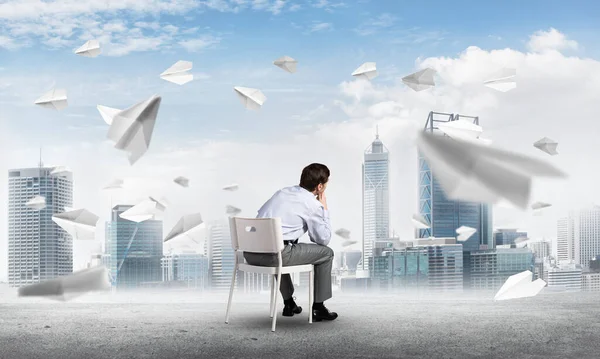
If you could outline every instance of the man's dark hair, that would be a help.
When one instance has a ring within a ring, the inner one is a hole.
[[[324,184],[328,182],[330,174],[330,171],[327,166],[319,163],[312,163],[304,168],[302,172],[299,186],[311,192],[315,190],[318,184]]]

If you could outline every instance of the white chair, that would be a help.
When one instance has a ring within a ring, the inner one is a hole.
[[[312,314],[314,279],[314,267],[312,264],[292,266],[282,266],[282,258],[281,253],[284,248],[281,220],[280,218],[247,218],[229,217],[232,246],[235,251],[235,263],[227,308],[225,323],[229,323],[229,314],[234,290],[237,271],[240,270],[245,272],[262,273],[271,275],[270,285],[271,285],[270,315],[272,319],[272,331],[275,331],[277,317],[276,312],[278,294],[281,281],[281,275],[286,274],[302,272],[309,272],[309,323],[312,323]],[[278,266],[274,267],[256,266],[245,263],[242,252],[267,253],[277,254],[278,260]]]

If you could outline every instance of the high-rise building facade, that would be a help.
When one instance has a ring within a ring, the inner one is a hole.
[[[112,208],[111,221],[106,223],[106,242],[105,247],[106,253],[110,255],[110,272],[113,284],[118,289],[128,289],[141,287],[145,283],[162,281],[161,260],[163,256],[163,223],[159,220],[148,220],[138,223],[121,218],[120,214],[132,207],[131,205],[117,205]]]
[[[551,243],[548,241],[542,240],[529,242],[525,245],[531,249],[534,254],[536,258],[540,258],[541,259],[551,256]]]
[[[473,251],[483,249],[494,249],[492,230],[492,208],[489,204],[456,201],[448,199],[424,157],[419,152],[419,213],[429,222],[430,228],[417,230],[417,238],[438,237],[456,237],[456,229],[462,226],[467,226],[478,230],[466,241],[462,243],[464,251]],[[458,120],[462,118],[472,119],[475,124],[479,124],[479,119],[475,117],[430,112],[425,129],[427,131],[441,135],[436,123]]]
[[[569,291],[581,291],[582,287],[582,274],[583,274],[581,265],[573,263],[560,263],[553,264],[547,262],[548,269],[544,268],[544,270],[547,274],[546,280],[548,288]]]
[[[205,243],[205,252],[209,259],[209,267],[211,290],[229,290],[231,283],[235,262],[235,254],[231,242],[231,237],[228,219],[223,219],[211,222],[207,227],[208,231],[208,239]],[[236,288],[243,288],[243,284],[244,276],[238,273],[236,281],[237,283]]]
[[[495,246],[510,245],[514,245],[517,238],[527,238],[528,233],[523,231],[519,231],[516,229],[497,229],[493,234]]]
[[[534,261],[533,252],[528,248],[497,248],[494,250],[471,252],[470,259],[470,288],[474,290],[498,290],[510,276],[529,270],[533,273],[534,269]]]
[[[559,219],[557,229],[557,259],[561,262],[572,262],[582,265],[584,269],[589,268],[590,261],[600,252],[600,206],[593,206],[595,207],[570,212],[567,218]]]
[[[52,221],[52,215],[66,211],[64,207],[71,207],[73,199],[73,182],[72,173],[67,171],[51,174],[54,168],[45,167],[40,163],[40,167],[8,170],[8,279],[10,287],[18,287],[36,283],[73,273],[73,244],[72,237],[60,227]],[[26,203],[36,196],[45,197],[46,207],[40,210],[27,207]]]
[[[364,154],[364,162],[362,166],[362,186],[363,194],[362,198],[363,222],[363,241],[362,256],[359,266],[364,270],[369,270],[369,260],[372,255],[375,241],[389,238],[390,219],[389,206],[389,153],[381,141],[377,132],[375,140],[371,144],[366,150]]]
[[[162,269],[162,281],[182,282],[187,288],[205,289],[209,289],[209,261],[208,257],[200,253],[193,251],[184,251],[181,253],[169,253],[164,256],[161,261]]]
[[[573,219],[569,217],[558,219],[557,226],[556,259],[561,262],[569,262],[574,261],[574,240]]]

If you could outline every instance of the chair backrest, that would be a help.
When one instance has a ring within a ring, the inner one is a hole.
[[[276,253],[282,251],[284,247],[283,240],[281,218],[249,218],[229,217],[232,246],[234,249],[246,252],[265,253]]]

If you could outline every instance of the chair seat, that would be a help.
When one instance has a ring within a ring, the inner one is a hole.
[[[240,263],[238,269],[242,271],[249,272],[269,274],[273,274],[273,275],[277,274],[277,267],[273,267],[261,266],[250,265],[246,263]],[[284,274],[294,273],[301,272],[312,272],[314,267],[311,263],[306,265],[284,266],[283,265],[281,273]]]

